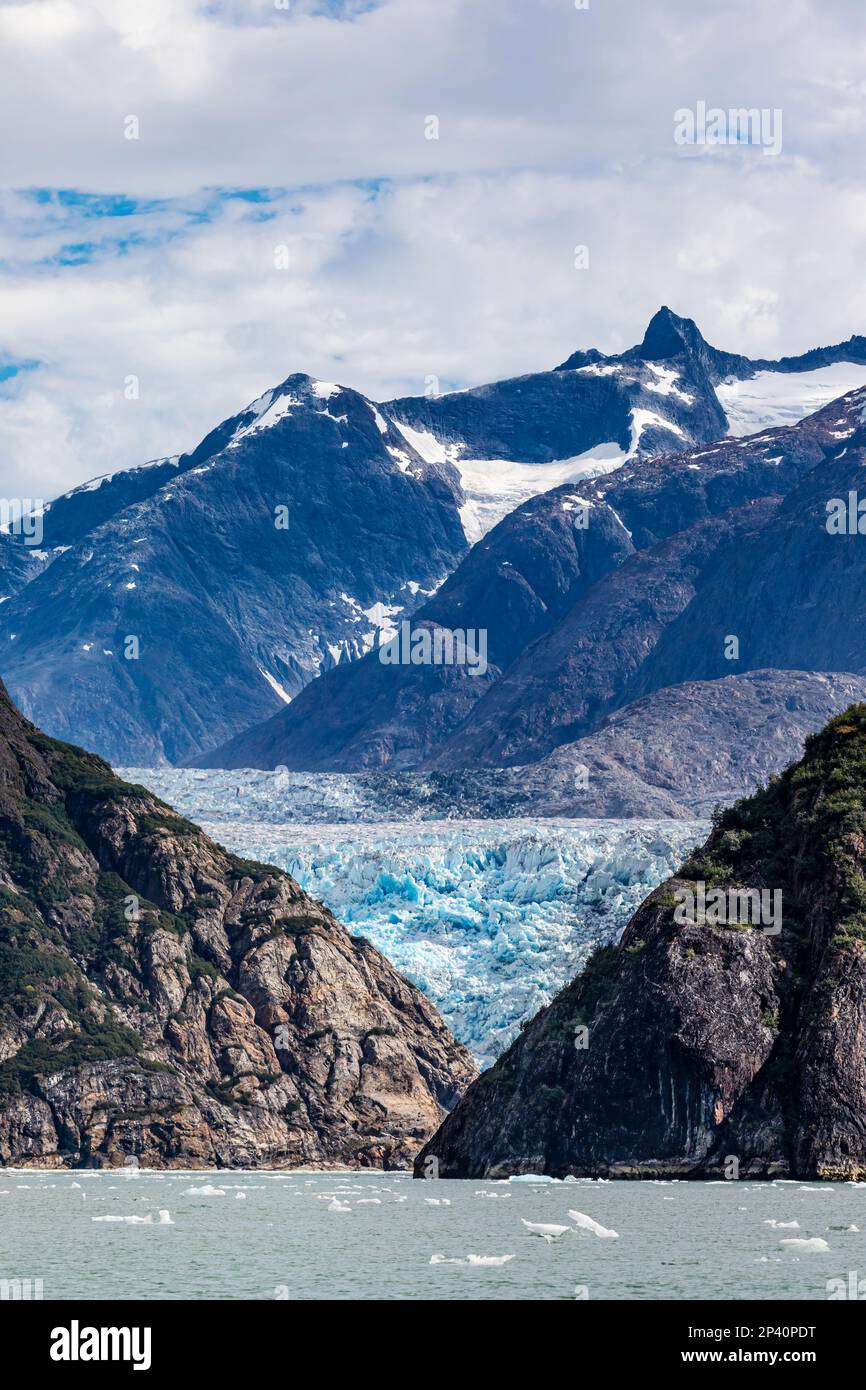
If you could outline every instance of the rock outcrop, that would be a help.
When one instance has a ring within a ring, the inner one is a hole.
[[[142,787],[124,783],[96,756],[48,738],[18,714],[0,685],[0,1163],[40,1166],[315,1166],[405,1167],[475,1073],[469,1054],[451,1036],[433,1007],[364,938],[354,937],[282,871],[232,856]]]
[[[582,974],[535,1018],[493,1068],[481,1076],[419,1156],[416,1171],[426,1173],[435,1157],[443,1177],[489,1177],[522,1172],[620,1177],[729,1175],[863,1180],[866,1175],[866,706],[859,703],[807,740],[805,756],[762,791],[717,816],[711,836],[674,877],[653,893],[630,921],[618,945],[597,951]],[[766,892],[768,910],[757,923],[745,891]],[[710,909],[701,913],[701,890]]]

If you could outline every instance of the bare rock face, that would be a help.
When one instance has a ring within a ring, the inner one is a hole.
[[[719,814],[707,843],[640,907],[617,946],[596,951],[583,973],[537,1016],[492,1069],[480,1077],[416,1160],[419,1175],[436,1159],[440,1177],[488,1177],[524,1172],[582,1176],[780,1176],[863,1180],[866,1176],[866,705],[857,704],[807,740],[805,757],[757,794]],[[768,910],[759,921],[745,909],[744,890],[765,891]],[[703,915],[698,904],[702,887],[712,911]]]
[[[406,1166],[475,1073],[473,1063],[428,1002],[364,938],[355,938],[280,870],[235,858],[141,787],[124,784],[98,757],[47,738],[19,715],[0,686],[0,1163],[38,1166],[113,1166],[135,1161],[144,1166]]]

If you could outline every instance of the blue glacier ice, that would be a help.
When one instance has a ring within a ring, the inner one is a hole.
[[[286,868],[312,896],[324,901],[352,933],[364,935],[432,999],[454,1033],[487,1066],[527,1020],[579,970],[595,945],[615,939],[640,901],[681,863],[708,828],[704,822],[611,820],[357,820],[354,779],[260,772],[207,772],[162,768],[125,770],[123,775],[145,784],[233,851]],[[294,820],[300,806],[309,819]]]

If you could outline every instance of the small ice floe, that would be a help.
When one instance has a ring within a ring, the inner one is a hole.
[[[76,1189],[80,1189],[81,1185],[79,1182],[73,1181],[70,1185],[71,1188]]]
[[[781,1229],[785,1228],[792,1229],[799,1229],[799,1222],[795,1220],[786,1222],[781,1221],[774,1219],[766,1219],[763,1224],[767,1225],[775,1229]]]
[[[859,1233],[859,1226],[852,1224],[847,1226],[837,1225],[829,1225],[826,1229],[830,1231],[837,1231]]]
[[[247,1194],[241,1191],[237,1191],[235,1195],[235,1200],[247,1200]]]
[[[520,1183],[549,1184],[557,1181],[552,1177],[541,1174],[520,1174],[511,1176],[506,1180],[510,1183]]]
[[[444,1198],[441,1199],[437,1198],[424,1198],[425,1204],[432,1206],[450,1206],[451,1203],[450,1199]]]
[[[833,1192],[833,1187],[819,1187],[804,1185],[802,1185],[796,1190],[801,1191],[814,1193],[823,1192]]]
[[[442,1264],[465,1265],[480,1267],[492,1267],[501,1266],[515,1258],[515,1254],[510,1254],[495,1256],[484,1256],[470,1253],[465,1259],[445,1257],[441,1252],[431,1256],[430,1265]]]
[[[108,1214],[91,1218],[92,1222],[135,1225],[154,1224],[153,1212],[144,1216]],[[156,1224],[165,1225],[174,1224],[169,1212],[161,1209],[158,1214],[159,1219]]]
[[[351,1208],[348,1203],[341,1203],[335,1196],[331,1201],[326,1209],[331,1212],[342,1213],[351,1213]]]
[[[780,1240],[780,1245],[794,1249],[818,1253],[827,1252],[830,1248],[828,1242],[822,1238],[788,1238]]]
[[[222,1196],[226,1195],[225,1189],[216,1187],[210,1184],[206,1184],[200,1187],[193,1186],[185,1190],[183,1195],[210,1196]]]
[[[381,1199],[376,1197],[371,1198],[362,1198],[357,1201],[356,1205],[369,1205],[373,1204],[377,1205],[381,1205]]]
[[[527,1221],[525,1218],[521,1218],[522,1223],[529,1233],[539,1236],[549,1243],[558,1239],[572,1228],[567,1225],[563,1225],[548,1223],[539,1223]]]
[[[478,1190],[473,1194],[482,1198],[497,1199],[501,1199],[506,1200],[510,1199],[512,1194],[506,1193],[491,1192],[484,1190]]]
[[[619,1239],[618,1233],[611,1229],[606,1228],[587,1215],[571,1209],[567,1213],[574,1223],[576,1228],[590,1232],[600,1238]]]

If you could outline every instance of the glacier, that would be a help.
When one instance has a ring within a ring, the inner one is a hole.
[[[528,1020],[581,968],[594,946],[615,940],[642,899],[677,868],[708,829],[705,821],[469,819],[390,819],[387,794],[377,808],[372,804],[369,779],[245,770],[239,772],[162,769],[123,769],[121,776],[146,785],[233,852],[283,867],[313,896],[324,902],[353,934],[365,936],[434,1002],[455,1035],[470,1048],[481,1066],[488,1066]]]

